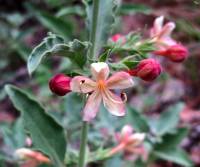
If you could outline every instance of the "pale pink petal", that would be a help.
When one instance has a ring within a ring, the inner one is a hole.
[[[125,125],[122,129],[121,134],[123,139],[125,137],[126,138],[132,135],[133,131],[133,128],[129,125]]]
[[[93,119],[94,119],[97,114],[97,113],[99,110],[100,105],[101,103],[102,97],[99,91],[94,91],[89,97],[84,108],[83,113],[83,120],[89,122]]]
[[[91,71],[94,78],[95,79],[98,81],[99,80],[106,80],[109,74],[109,68],[107,64],[103,62],[99,62],[97,63],[92,63],[91,66]]]
[[[175,23],[171,22],[170,22],[166,24],[165,25],[162,29],[162,30],[159,35],[159,38],[163,38],[170,37],[171,34],[175,27]]]
[[[164,17],[165,16],[159,16],[161,17],[157,17],[154,22],[153,28],[151,30],[151,37],[154,37],[160,33],[163,25]]]
[[[134,133],[136,134],[132,134],[129,138],[128,142],[133,145],[136,146],[140,145],[144,140],[146,135],[144,134],[146,133]]]
[[[162,42],[164,42],[165,46],[170,46],[175,45],[178,43],[170,37],[166,37],[162,39]],[[166,48],[167,47],[165,47],[165,48]]]
[[[94,90],[96,86],[96,82],[95,82],[90,79],[86,77],[81,76],[77,76],[73,78],[72,79],[70,83],[70,87],[72,91],[77,92],[84,93],[88,93],[94,91]]]
[[[126,72],[118,72],[114,74],[106,81],[107,87],[109,89],[125,89],[133,86],[134,84],[131,76]]]
[[[124,116],[125,114],[125,105],[121,98],[118,96],[114,94],[109,90],[105,90],[103,93],[103,102],[105,107],[112,115],[119,116]]]

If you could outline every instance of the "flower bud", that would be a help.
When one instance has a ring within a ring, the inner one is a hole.
[[[113,42],[118,42],[119,40],[123,40],[122,41],[124,44],[126,40],[124,36],[120,34],[116,34],[112,36],[111,39]]]
[[[185,60],[188,55],[188,51],[187,48],[186,48],[183,46],[179,44],[175,44],[177,45],[173,45],[166,49],[162,50],[155,51],[154,54],[164,56],[170,59],[171,61],[176,62],[181,62]]]
[[[52,92],[60,96],[64,96],[65,95],[71,91],[70,87],[70,83],[71,79],[70,77],[66,76],[63,74],[58,74],[52,78],[49,83],[49,87]]]
[[[20,160],[30,160],[28,159],[34,160],[40,163],[50,163],[50,159],[41,153],[37,151],[34,151],[30,149],[26,148],[19,148],[21,149],[17,149],[15,152],[15,157]]]
[[[155,79],[160,75],[161,71],[161,67],[159,63],[155,60],[151,58],[147,59],[145,59],[140,62],[135,69],[129,70],[128,72],[130,75],[139,77],[144,80],[147,81],[151,81]]]

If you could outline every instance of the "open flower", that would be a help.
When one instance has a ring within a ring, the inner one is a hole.
[[[86,121],[90,121],[96,116],[100,106],[102,99],[104,105],[111,114],[118,116],[124,116],[125,114],[125,108],[124,101],[118,96],[114,94],[113,94],[112,90],[117,89],[123,89],[128,88],[133,86],[133,81],[131,77],[128,73],[124,72],[118,72],[114,74],[109,78],[108,79],[109,73],[109,68],[107,64],[103,62],[100,62],[96,63],[92,63],[91,66],[92,79],[88,78],[84,76],[77,76],[72,79],[70,85],[72,91],[82,93],[90,94],[83,110],[83,120]]]
[[[164,17],[163,16],[159,16],[161,17],[156,18],[154,22],[153,28],[151,29],[150,34],[151,37],[153,42],[155,42],[155,46],[159,49],[153,52],[156,55],[164,56],[168,58],[172,61],[175,62],[180,62],[184,61],[187,56],[188,56],[188,52],[187,48],[180,44],[178,42],[171,38],[171,34],[175,27],[175,23],[173,22],[169,22],[167,23],[163,26]]]
[[[140,146],[144,140],[145,136],[145,134],[143,133],[133,133],[133,128],[129,125],[125,125],[122,129],[121,133],[119,134],[118,132],[116,135],[116,139],[118,143],[118,145],[112,149],[111,150],[109,153],[110,156],[123,151],[123,152],[127,154],[127,153],[131,153],[132,154],[137,153],[138,149],[138,146]]]
[[[171,34],[175,27],[175,23],[174,22],[170,22],[166,23],[163,27],[164,17],[165,16],[161,16],[157,18],[156,18],[154,22],[153,28],[150,31],[150,35],[152,39],[153,37],[153,41],[155,41],[158,47],[161,48],[168,46],[171,46],[176,44],[176,41],[175,40],[171,38]]]

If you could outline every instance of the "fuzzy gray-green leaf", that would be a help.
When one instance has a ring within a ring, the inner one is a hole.
[[[31,74],[34,72],[41,62],[43,58],[49,55],[55,55],[59,56],[68,57],[68,58],[79,66],[81,67],[85,64],[86,60],[86,56],[87,50],[89,47],[89,43],[87,42],[82,42],[76,39],[71,42],[65,43],[64,39],[61,37],[54,34],[51,34],[42,41],[37,47],[35,47],[29,56],[27,65],[29,74]]]
[[[36,149],[40,150],[44,153],[48,155],[54,164],[54,165],[59,167],[63,167],[63,163],[65,155],[66,147],[66,143],[63,129],[52,117],[47,114],[42,106],[34,99],[27,94],[27,93],[16,87],[11,85],[7,85],[6,84],[5,89],[15,108],[21,112],[21,114],[25,128],[29,134],[30,134],[33,141],[33,143]]]
[[[117,2],[114,0],[108,0],[104,1],[102,0],[98,0],[99,5],[99,8],[96,21],[96,28],[95,41],[93,41],[94,53],[95,57],[97,56],[102,46],[105,45],[110,34],[112,29],[112,25],[114,24],[114,13],[117,6]],[[95,1],[88,0],[84,0],[84,4],[86,5],[87,23],[87,26],[90,33],[90,38],[91,40],[92,32],[92,28],[93,24],[92,16],[94,3],[93,2]]]

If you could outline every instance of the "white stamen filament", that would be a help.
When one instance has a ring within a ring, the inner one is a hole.
[[[105,96],[106,94],[107,99],[110,100],[115,103],[122,104],[125,102],[124,100],[120,101],[121,100],[116,100],[112,98],[112,95],[111,95],[109,90],[105,90],[103,93]]]

